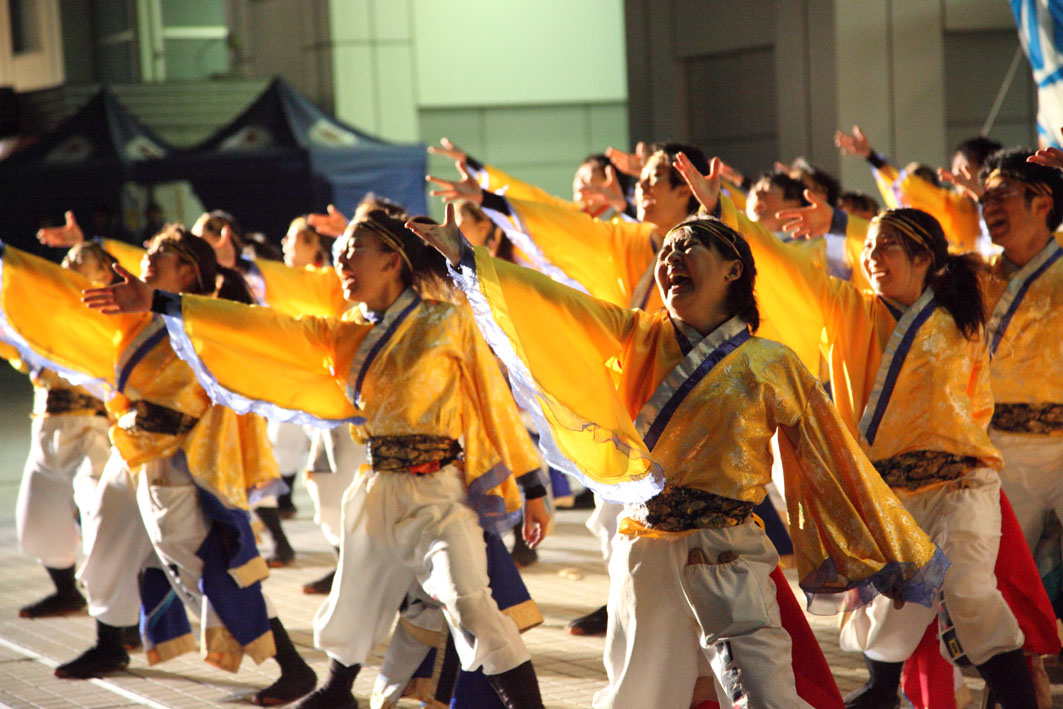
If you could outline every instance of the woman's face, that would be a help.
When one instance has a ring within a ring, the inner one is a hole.
[[[670,234],[665,240],[656,262],[655,277],[666,308],[670,314],[706,334],[716,319],[724,303],[730,282],[741,276],[742,264],[740,260],[724,257],[714,248],[708,247],[692,236],[689,227]]]
[[[902,237],[898,235],[889,227],[877,222],[869,227],[861,258],[862,267],[877,295],[897,301],[904,305],[912,305],[922,294],[929,265],[929,257],[925,254],[919,254],[913,258],[909,256],[902,243]]]
[[[221,231],[222,227],[212,222],[209,214],[205,213],[197,219],[190,232],[206,241],[214,248],[219,265],[231,268],[235,266],[237,253],[231,239],[222,239]]]
[[[189,291],[196,284],[196,271],[194,266],[186,261],[182,255],[171,245],[164,240],[156,240],[143,257],[141,263],[141,279],[150,287],[177,293]]]
[[[94,284],[99,285],[106,285],[110,283],[113,273],[109,264],[105,264],[97,258],[82,251],[69,263],[68,267],[74,271],[85,277]]]
[[[297,226],[292,225],[282,240],[282,247],[284,262],[288,267],[300,268],[315,264],[317,259],[317,249],[308,234]]]
[[[351,302],[365,302],[371,309],[382,310],[390,303],[381,303],[385,296],[396,284],[401,284],[401,256],[389,249],[368,229],[353,223],[345,231],[335,268],[341,282],[345,299]]]

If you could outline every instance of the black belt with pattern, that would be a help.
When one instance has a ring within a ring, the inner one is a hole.
[[[44,392],[43,406],[38,398],[35,406],[36,412],[53,415],[69,413],[73,411],[89,411],[91,415],[106,416],[106,411],[102,402],[93,396],[67,389],[51,389]]]
[[[383,436],[370,438],[368,446],[370,464],[375,472],[403,472],[419,475],[433,473],[460,458],[462,447],[458,441],[447,437],[426,435],[407,435],[403,436]]]
[[[961,456],[941,451],[919,450],[905,453],[872,463],[886,483],[893,488],[903,488],[914,490],[933,483],[951,481],[959,478],[980,465],[979,459],[972,456]]]
[[[996,403],[991,426],[999,431],[1021,433],[1038,433],[1042,434],[1063,431],[1063,404],[1055,403],[1038,404],[1026,403],[1016,403],[1012,404]]]
[[[755,503],[727,498],[710,492],[688,487],[669,486],[642,504],[645,509],[645,524],[653,529],[668,532],[679,532],[698,529],[731,527],[743,523],[752,513]]]
[[[133,402],[132,408],[119,418],[118,425],[121,429],[172,435],[182,435],[188,433],[197,424],[199,419],[170,408],[143,400]]]

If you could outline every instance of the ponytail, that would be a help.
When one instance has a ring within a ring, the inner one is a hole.
[[[937,301],[949,312],[961,333],[969,340],[981,335],[986,325],[986,317],[979,275],[986,268],[977,256],[970,254],[947,254],[943,266],[937,271],[927,275],[927,286],[931,288]]]

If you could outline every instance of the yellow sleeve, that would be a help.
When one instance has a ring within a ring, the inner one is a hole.
[[[561,285],[536,272],[491,258],[483,247],[465,252],[458,281],[470,300],[479,328],[509,372],[510,382],[519,404],[533,415],[541,436],[540,445],[552,466],[602,487],[642,480],[652,469],[648,452],[614,384],[611,363],[619,357],[641,321],[650,316],[598,300]]]
[[[887,163],[880,168],[872,168],[873,175],[877,186],[884,202],[885,208],[890,209],[895,209],[901,206],[898,194],[894,188],[899,174],[897,168],[891,164]]]
[[[728,184],[723,187],[724,191],[734,204],[736,209],[746,214],[748,196],[746,192],[739,187]]]
[[[86,307],[81,301],[81,290],[91,286],[88,280],[55,264],[7,245],[0,260],[0,332],[8,344],[17,348],[20,357],[30,364],[56,370],[75,383],[87,386],[97,396],[103,395],[99,387],[114,380],[115,348],[129,328],[145,319],[145,315],[107,316]]]
[[[261,259],[255,261],[265,284],[265,302],[280,312],[290,316],[307,315],[339,317],[352,305],[344,299],[341,285],[334,269],[310,267],[300,269],[288,267],[282,262]]]
[[[935,185],[921,177],[906,171],[898,176],[896,186],[904,205],[925,211],[938,220],[949,242],[950,251],[963,253],[975,251],[977,240],[981,232],[980,225],[980,213],[977,206],[973,201],[949,188]]]
[[[484,180],[481,180],[481,186],[490,191],[504,194],[507,198],[511,198],[534,202],[540,202],[563,208],[579,211],[580,207],[577,203],[552,195],[541,188],[514,177],[493,166],[485,165],[483,169]]]
[[[146,252],[144,248],[138,247],[123,241],[112,239],[102,239],[102,245],[105,250],[117,259],[118,263],[124,268],[134,274],[139,275],[141,271],[141,261]]]
[[[579,211],[508,198],[517,230],[527,235],[546,260],[583,286],[593,296],[617,305],[628,306],[634,289],[646,267],[655,258],[652,240],[653,225],[622,221],[601,221]]]
[[[166,317],[173,349],[193,367],[200,382],[214,401],[242,413],[251,412],[286,421],[329,425],[353,421],[359,414],[346,396],[345,381],[358,347],[369,327],[329,318],[309,317],[292,318],[268,308],[197,296],[183,295],[180,318]]]

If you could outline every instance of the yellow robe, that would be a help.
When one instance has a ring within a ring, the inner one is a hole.
[[[758,270],[758,303],[763,311],[825,333],[833,397],[840,413],[871,459],[876,461],[914,450],[932,450],[979,458],[984,465],[999,470],[1003,464],[999,453],[988,439],[987,428],[993,409],[987,345],[982,338],[964,339],[947,311],[939,307],[921,327],[898,375],[873,444],[860,434],[858,424],[875,392],[880,366],[898,320],[883,299],[823,272],[808,259],[782,244],[770,232],[735,211],[727,199],[720,200],[723,220],[736,227],[749,242]]]
[[[1039,277],[1033,280],[1005,327],[1001,327],[1001,320],[1012,301],[1011,291],[1020,284],[1012,280],[1022,276],[1022,271],[1009,278],[1004,275],[1002,256],[991,267],[991,276],[985,284],[986,310],[990,314],[989,335],[991,345],[995,346],[991,368],[993,394],[997,401],[1003,403],[1063,403],[1063,258],[1058,257]],[[1059,242],[1051,240],[1039,256],[1048,259],[1060,250]],[[1029,265],[1036,270],[1038,256]],[[1055,437],[1063,436],[1062,431],[1048,434]]]
[[[207,386],[221,403],[283,419],[330,425],[350,422],[355,440],[363,441],[376,436],[431,435],[463,440],[465,476],[471,502],[485,522],[501,524],[501,517],[520,509],[520,494],[513,477],[538,468],[540,463],[494,357],[481,338],[465,308],[444,302],[422,301],[409,289],[389,309],[387,318],[411,308],[385,340],[390,323],[375,327],[355,308],[343,319],[319,317],[292,318],[270,309],[183,295],[181,317],[167,319],[178,349],[212,382]]]
[[[135,475],[143,464],[184,451],[189,469],[197,483],[230,505],[246,509],[248,491],[266,487],[279,478],[263,421],[259,417],[242,418],[227,408],[212,405],[189,366],[179,360],[170,345],[160,318],[147,315],[106,316],[86,308],[80,301],[82,289],[91,286],[87,280],[52,263],[7,246],[0,264],[0,311],[6,324],[3,328],[21,358],[34,365],[49,368],[91,385],[89,391],[101,392],[112,420],[119,422],[110,429],[112,442]],[[129,414],[136,401],[142,399],[180,412],[199,420],[189,433],[174,435],[123,428],[123,417]],[[154,334],[153,344],[140,348]]]
[[[655,427],[657,405],[676,389],[672,371],[685,359],[676,326],[664,311],[650,314],[601,301],[556,283],[542,275],[490,257],[483,248],[466,251],[457,277],[477,316],[477,323],[509,369],[518,399],[535,416],[549,460],[611,499],[631,503],[645,501],[667,486],[683,486],[754,503],[762,501],[772,473],[771,436],[779,429],[786,453],[787,501],[798,568],[805,588],[811,593],[830,593],[855,588],[894,561],[914,567],[939,566],[934,545],[912,520],[849,435],[819,383],[787,347],[755,336],[724,356],[681,402],[655,438],[646,433]],[[706,348],[745,329],[745,324],[735,318],[705,338]],[[624,533],[666,535],[629,519],[621,526]]]
[[[977,204],[963,194],[944,186],[937,186],[923,178],[906,170],[899,171],[893,165],[888,164],[873,170],[879,189],[888,208],[909,207],[922,210],[934,216],[940,224],[949,242],[950,252],[963,253],[975,251],[981,231],[981,215]]]

